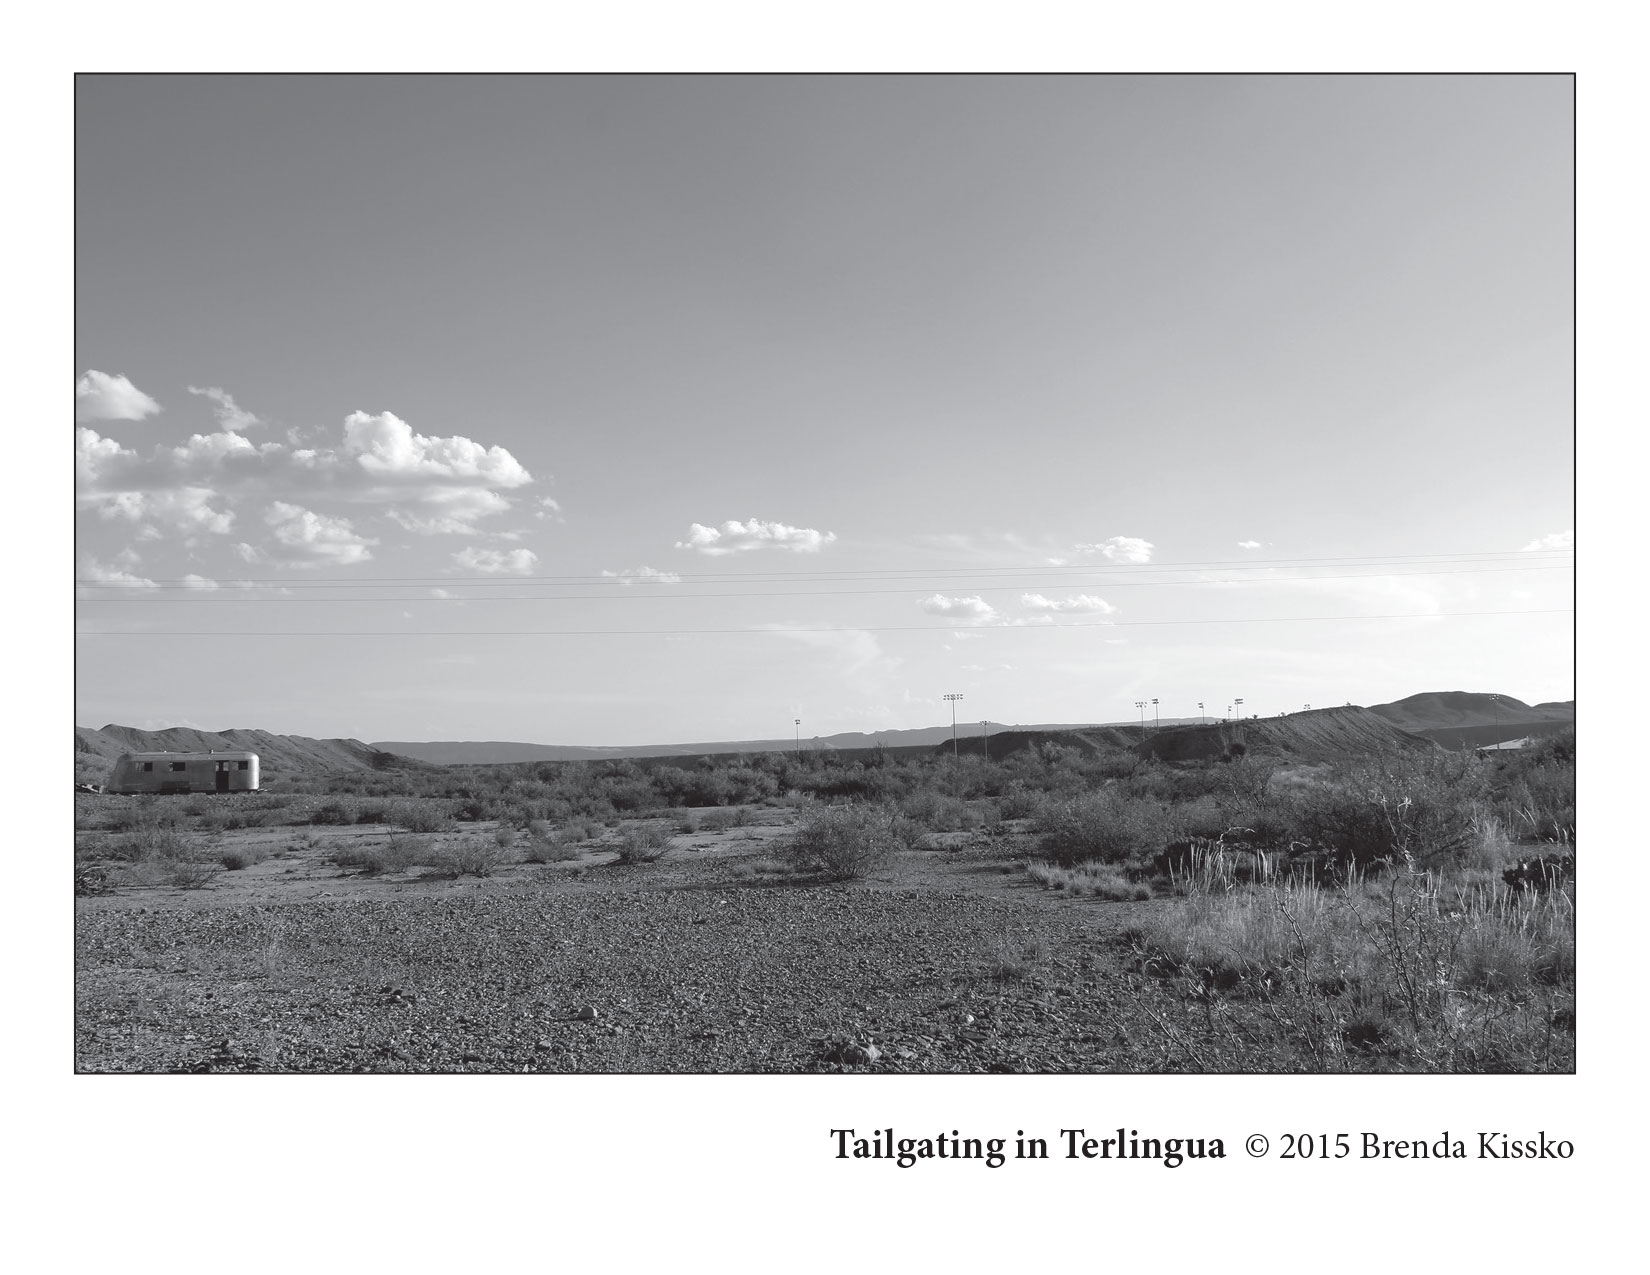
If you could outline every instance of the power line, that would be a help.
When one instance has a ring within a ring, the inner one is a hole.
[[[814,627],[773,626],[760,628],[692,629],[459,630],[410,630],[254,631],[76,630],[76,636],[248,638],[252,637],[376,637],[619,636],[764,635],[806,633],[852,632],[1052,631],[1050,630],[1302,622],[1349,622],[1369,620],[1426,619],[1561,614],[1573,614],[1571,607],[1512,611],[1430,612],[1326,616],[1251,617],[1246,618],[1025,624],[979,624],[871,626],[857,625]]]

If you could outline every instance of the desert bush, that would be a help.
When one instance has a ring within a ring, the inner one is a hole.
[[[618,862],[629,865],[656,861],[664,855],[669,848],[671,837],[667,829],[651,824],[631,823],[625,826],[618,847]]]
[[[825,806],[806,813],[799,827],[780,848],[795,870],[818,874],[832,880],[859,879],[884,866],[911,833],[900,827],[898,814],[886,808],[863,806]]]
[[[404,871],[420,863],[432,862],[437,854],[423,841],[408,834],[392,834],[386,841],[339,847],[327,857],[340,868],[358,869],[363,876],[373,876]]]
[[[567,844],[554,834],[547,832],[531,838],[522,852],[523,861],[527,863],[540,864],[571,861],[580,857],[580,851],[572,845]]]
[[[435,800],[408,800],[395,803],[388,813],[388,822],[408,832],[427,834],[446,831],[451,825],[452,812],[447,803]]]
[[[748,809],[741,807],[725,808],[708,811],[698,818],[699,828],[707,832],[727,831],[735,827],[747,826],[751,821],[751,815]]]
[[[188,890],[202,889],[217,877],[223,869],[221,863],[211,857],[190,857],[165,861],[162,866],[163,880],[172,887]]]
[[[454,877],[464,875],[489,876],[500,867],[512,861],[511,853],[486,840],[467,837],[443,847],[431,858],[431,865],[441,874]]]
[[[253,844],[218,850],[217,858],[220,866],[227,871],[241,870],[261,862],[268,858],[268,850],[260,845]]]
[[[1166,841],[1161,812],[1105,791],[1071,798],[1046,808],[1039,819],[1038,855],[1064,867],[1087,861],[1118,863],[1148,854]]]
[[[1048,947],[1041,935],[1026,930],[1016,935],[1005,928],[1003,934],[989,954],[985,971],[986,977],[996,982],[1019,982],[1031,976],[1048,958]]]

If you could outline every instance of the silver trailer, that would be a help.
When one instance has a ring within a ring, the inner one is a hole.
[[[251,792],[259,789],[259,756],[254,752],[238,750],[200,752],[134,752],[122,754],[117,760],[105,791],[124,795]]]

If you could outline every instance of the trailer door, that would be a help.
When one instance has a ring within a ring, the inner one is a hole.
[[[215,792],[224,793],[229,791],[229,769],[230,763],[226,761],[217,761],[215,771]]]

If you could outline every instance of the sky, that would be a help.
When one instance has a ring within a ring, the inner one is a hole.
[[[1574,84],[1565,76],[81,76],[75,84],[76,721],[396,740],[491,739],[594,745],[823,735],[948,723],[1007,723],[1134,720],[1144,700],[1167,718],[1385,702],[1423,691],[1476,689],[1536,702],[1574,696]]]

